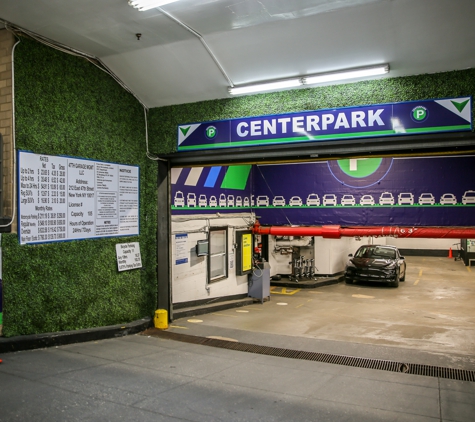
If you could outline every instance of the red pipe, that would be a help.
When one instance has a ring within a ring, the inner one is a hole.
[[[342,228],[336,225],[320,226],[301,226],[297,227],[279,226],[261,226],[257,222],[252,229],[255,234],[283,236],[320,236],[324,238],[334,239],[338,239],[342,237],[357,237],[372,236],[377,237],[388,236],[402,238],[444,238],[459,239],[466,238],[475,239],[475,228],[434,227],[352,227]]]

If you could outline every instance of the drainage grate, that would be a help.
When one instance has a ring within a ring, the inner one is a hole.
[[[429,365],[417,364],[347,356],[324,353],[310,352],[266,346],[223,340],[190,335],[159,330],[151,328],[141,334],[189,343],[244,352],[295,359],[315,361],[320,362],[369,369],[373,369],[441,378],[464,381],[475,382],[475,371],[471,370],[456,369]]]

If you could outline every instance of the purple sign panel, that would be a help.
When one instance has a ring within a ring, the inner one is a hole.
[[[466,131],[472,130],[471,96],[462,98],[440,99],[333,109],[235,119],[180,125],[178,127],[178,151],[184,151],[253,146],[360,138],[443,132]]]
[[[475,156],[447,157],[346,159],[336,161],[288,164],[244,166],[172,169],[172,185],[173,193],[172,214],[255,212],[262,225],[320,225],[335,224],[345,226],[407,225],[416,226],[475,226]]]

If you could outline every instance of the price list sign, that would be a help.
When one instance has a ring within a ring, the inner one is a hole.
[[[18,151],[18,196],[19,200],[18,215],[19,228],[18,232],[20,244],[39,243],[99,237],[139,235],[139,167],[74,158],[35,154],[24,151]]]

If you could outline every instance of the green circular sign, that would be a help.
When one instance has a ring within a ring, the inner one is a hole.
[[[347,175],[353,178],[363,178],[368,176],[376,172],[380,166],[383,159],[381,158],[362,158],[360,159],[348,159],[338,160],[338,164],[341,170]]]
[[[212,139],[213,138],[217,135],[217,131],[216,127],[212,126],[210,126],[206,128],[206,136],[208,139]]]
[[[412,116],[415,121],[422,121],[426,119],[427,115],[427,109],[424,107],[420,106],[415,108],[412,110]]]

